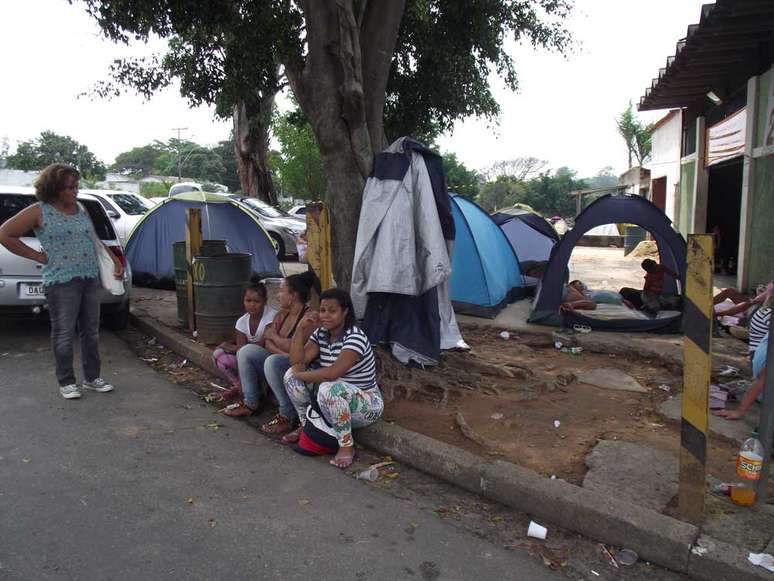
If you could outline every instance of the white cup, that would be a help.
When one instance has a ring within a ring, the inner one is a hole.
[[[528,528],[527,536],[543,540],[547,537],[547,528],[532,521],[531,521]]]

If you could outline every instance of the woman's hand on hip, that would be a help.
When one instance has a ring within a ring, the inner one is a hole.
[[[114,277],[119,280],[123,279],[124,271],[124,267],[122,263],[117,259],[115,260],[114,261]]]

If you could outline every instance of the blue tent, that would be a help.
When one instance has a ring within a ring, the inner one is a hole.
[[[152,286],[174,286],[173,243],[184,240],[187,210],[194,207],[201,210],[202,233],[203,239],[226,240],[229,252],[246,252],[252,254],[252,273],[278,277],[280,269],[272,241],[250,210],[233,200],[221,195],[197,192],[189,192],[168,198],[147,212],[130,234],[126,247],[126,257],[132,268],[134,279],[137,283]]]
[[[493,220],[500,226],[514,251],[524,274],[531,272],[530,268],[542,263],[547,263],[550,257],[553,246],[559,241],[559,236],[553,228],[545,219],[538,215],[527,211],[515,209],[508,213],[496,213],[492,215]],[[532,291],[537,284],[539,279],[528,276],[524,275],[525,283]]]
[[[490,215],[473,202],[452,194],[452,212],[455,224],[456,234],[452,257],[452,274],[450,280],[450,296],[456,312],[492,318],[507,304],[526,295],[527,291],[517,258],[506,236]]]

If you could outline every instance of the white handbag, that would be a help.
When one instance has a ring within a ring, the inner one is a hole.
[[[125,289],[122,279],[117,279],[114,275],[115,269],[113,260],[109,252],[97,234],[87,210],[80,204],[79,205],[92,226],[91,231],[91,236],[97,262],[100,281],[103,288],[111,294],[117,296],[125,294]]]

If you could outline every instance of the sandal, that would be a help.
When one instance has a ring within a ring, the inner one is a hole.
[[[301,430],[302,432],[303,427],[298,427],[298,428],[282,436],[281,441],[286,444],[294,444],[298,442],[300,438]]]
[[[279,412],[270,421],[261,425],[259,429],[262,433],[270,435],[281,435],[286,433],[292,431],[295,425],[294,421],[283,416]]]
[[[224,409],[224,414],[230,417],[246,417],[254,415],[258,410],[258,408],[251,408],[242,401],[228,406]]]
[[[349,468],[353,463],[355,459],[356,454],[354,446],[348,446],[344,447],[340,447],[334,458],[329,461],[330,464],[338,468],[343,470]],[[345,455],[341,457],[339,456],[343,450],[351,450],[351,455]]]

